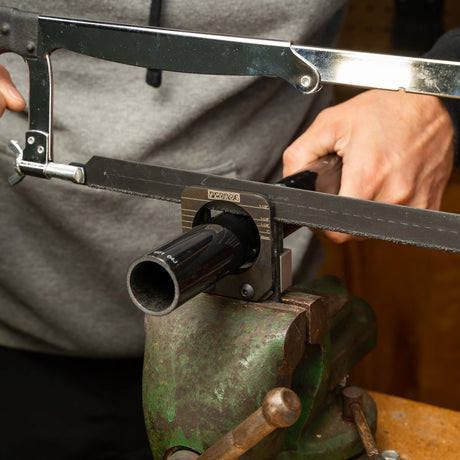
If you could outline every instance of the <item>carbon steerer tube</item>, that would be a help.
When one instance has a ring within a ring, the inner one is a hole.
[[[210,287],[217,281],[226,275],[242,269],[257,257],[259,249],[259,233],[250,217],[223,213],[204,224],[194,227],[191,231],[184,234],[135,261],[128,270],[127,281],[129,294],[135,305],[146,313],[159,316],[167,314],[194,296]]]

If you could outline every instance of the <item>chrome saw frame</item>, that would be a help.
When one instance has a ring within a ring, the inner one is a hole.
[[[408,92],[460,99],[460,62],[415,58],[300,46],[290,42],[173,30],[167,29],[51,17],[0,6],[0,52],[13,52],[23,56],[29,71],[29,127],[25,135],[24,149],[16,140],[9,144],[17,156],[15,173],[10,180],[11,184],[18,183],[26,174],[46,178],[56,177],[89,186],[173,201],[179,201],[179,193],[187,186],[210,186],[214,189],[263,194],[272,204],[274,221],[337,231],[357,235],[460,253],[460,215],[385,204],[308,191],[184,171],[93,156],[86,165],[67,165],[54,162],[52,138],[53,81],[50,56],[55,49],[64,49],[98,58],[131,65],[179,72],[224,75],[248,75],[278,77],[287,81],[304,95],[319,91],[323,83],[329,83],[392,90],[402,89]]]

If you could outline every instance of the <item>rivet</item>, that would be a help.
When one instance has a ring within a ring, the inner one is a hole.
[[[301,77],[300,82],[303,88],[309,88],[310,87],[312,83],[312,79],[310,76],[306,75],[305,75]]]
[[[10,31],[10,25],[7,23],[3,23],[0,30],[3,35],[8,35]]]
[[[30,53],[32,53],[35,49],[35,43],[31,42],[28,42],[26,46],[26,50]]]

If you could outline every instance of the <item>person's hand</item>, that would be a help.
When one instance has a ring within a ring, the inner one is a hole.
[[[26,103],[24,99],[14,85],[11,79],[9,72],[2,66],[0,66],[0,118],[6,109],[14,111],[20,111],[24,110]]]
[[[439,210],[443,193],[452,171],[454,152],[454,129],[452,120],[441,100],[437,97],[389,91],[373,90],[363,93],[339,105],[326,109],[320,113],[309,129],[287,148],[283,156],[285,176],[306,169],[311,162],[331,152],[336,152],[343,160],[342,180],[339,195],[368,200]],[[352,239],[349,235],[331,232],[323,232],[332,240],[339,243]]]

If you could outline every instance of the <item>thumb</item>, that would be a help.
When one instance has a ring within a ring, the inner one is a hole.
[[[328,120],[330,109],[325,109],[317,116],[315,120],[306,131],[291,144],[283,153],[283,174],[285,177],[306,169],[308,165],[323,156],[336,151],[337,136],[333,124]]]
[[[24,109],[26,104],[24,99],[18,90],[17,90],[12,81],[9,72],[2,66],[0,66],[0,116],[6,108],[13,111],[20,111]]]

